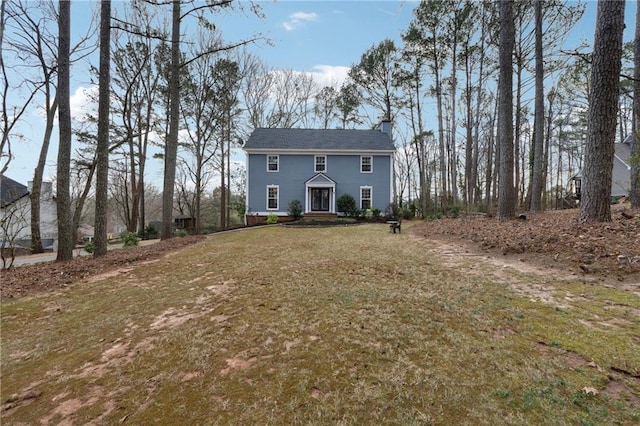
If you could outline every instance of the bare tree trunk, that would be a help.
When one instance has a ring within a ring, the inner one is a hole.
[[[226,206],[226,219],[225,228],[230,226],[230,209],[231,205],[230,201],[231,191],[230,187],[231,185],[231,163],[230,159],[231,153],[231,112],[228,108],[227,113],[227,120],[229,124],[227,138],[227,163],[226,182],[227,180],[226,188],[227,188],[225,204]]]
[[[109,135],[110,91],[110,36],[111,0],[102,0],[100,16],[100,45],[98,117],[98,129],[96,153],[96,191],[94,233],[94,257],[104,256],[107,252],[108,239],[107,234],[108,201]]]
[[[169,132],[167,136],[165,147],[163,190],[163,197],[162,228],[161,238],[164,239],[172,238],[173,204],[178,142],[180,87],[180,9],[180,0],[173,0],[172,25],[171,63],[169,91],[170,100],[169,104],[170,114]]]
[[[62,0],[59,4],[59,35],[58,58],[58,83],[59,105],[59,143],[57,161],[57,209],[58,231],[58,242],[57,261],[71,260],[73,256],[72,223],[71,210],[70,183],[70,169],[72,136],[70,102],[70,1]]]
[[[530,212],[536,212],[541,210],[541,201],[543,189],[544,177],[544,86],[543,88],[544,75],[542,37],[542,0],[536,0],[535,5],[535,108],[534,131],[533,162],[533,168],[531,188],[531,198]]]
[[[488,143],[487,152],[485,187],[486,206],[488,211],[493,205],[493,199],[495,195],[495,190],[491,191],[494,186],[495,179],[494,160],[497,155],[496,142],[494,138],[495,133],[494,130],[496,126],[496,122],[498,113],[498,98],[496,97],[494,112],[490,121],[490,134]]]
[[[225,187],[226,181],[225,177],[226,173],[226,154],[225,150],[226,128],[229,124],[228,122],[225,122],[221,131],[221,154],[220,158],[221,162],[220,169],[220,220],[219,224],[220,228],[224,229],[226,222],[226,189]]]
[[[633,99],[633,132],[634,136],[632,144],[631,155],[631,176],[630,181],[631,185],[630,198],[632,208],[636,209],[640,208],[640,3],[636,2],[636,17],[634,43],[634,68]]]
[[[452,93],[451,100],[451,127],[450,131],[451,137],[451,150],[450,169],[451,191],[453,205],[458,205],[457,160],[456,133],[456,103],[457,81],[457,55],[458,31],[457,12],[455,12],[454,17],[452,45],[452,66],[451,89]]]
[[[625,1],[602,1],[598,4],[591,79],[592,83],[589,98],[588,125],[583,172],[581,205],[579,219],[580,223],[593,222],[607,222],[611,220],[610,202],[614,148],[618,107],[619,85],[619,77],[621,69],[622,42]]]
[[[484,2],[480,4],[482,9],[481,16],[480,52],[479,63],[479,78],[477,86],[477,100],[475,111],[475,116],[473,146],[472,170],[474,171],[474,177],[473,182],[475,194],[474,193],[473,199],[475,204],[479,204],[481,200],[481,195],[479,182],[480,178],[478,172],[479,146],[480,112],[482,103],[484,82],[484,78],[483,74],[484,70],[485,50],[485,42],[486,20],[487,13],[485,9],[485,4]],[[488,162],[487,167],[489,166],[490,162]]]
[[[500,0],[500,34],[499,57],[499,82],[498,141],[500,148],[498,201],[498,209],[497,216],[499,220],[512,219],[515,213],[514,178],[514,150],[512,114],[513,104],[513,99],[512,87],[513,79],[512,62],[514,41],[513,0]]]
[[[31,253],[42,253],[43,249],[40,230],[40,209],[41,189],[48,150],[53,130],[54,121],[58,105],[58,99],[56,94],[54,97],[53,102],[49,107],[49,95],[48,90],[45,96],[46,107],[45,105],[47,118],[44,137],[38,161],[34,173],[30,197],[31,207]]]
[[[553,93],[548,96],[549,105],[548,106],[548,117],[546,123],[546,131],[544,144],[543,177],[543,183],[542,181],[543,188],[542,197],[543,203],[542,208],[548,207],[549,205],[547,186],[546,183],[549,177],[549,165],[551,164],[550,157],[550,151],[553,122],[553,111],[555,96]],[[559,157],[558,167],[561,167],[561,159]],[[558,187],[559,183],[555,186]]]
[[[75,202],[73,214],[72,224],[73,234],[73,242],[77,241],[78,235],[77,231],[80,224],[80,222],[85,203],[88,196],[91,188],[91,184],[96,168],[96,159],[90,166],[88,171],[87,178],[83,191]],[[106,239],[106,232],[105,237]],[[94,231],[95,234],[95,228]],[[95,257],[95,251],[94,254]]]
[[[465,55],[465,64],[466,86],[465,95],[466,117],[466,129],[465,152],[465,202],[467,209],[473,204],[473,200],[475,184],[475,175],[476,171],[473,167],[474,150],[473,141],[473,125],[472,90],[470,64],[470,52],[468,51],[469,47],[467,45],[467,51]]]

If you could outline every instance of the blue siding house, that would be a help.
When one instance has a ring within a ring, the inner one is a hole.
[[[246,221],[250,224],[264,221],[268,215],[275,214],[283,219],[288,216],[288,204],[295,199],[301,202],[305,215],[326,216],[337,216],[336,200],[343,194],[350,194],[356,201],[357,207],[364,210],[374,208],[385,211],[393,199],[393,163],[395,148],[390,138],[391,122],[382,122],[378,130],[335,129],[256,128],[243,147],[247,157]]]

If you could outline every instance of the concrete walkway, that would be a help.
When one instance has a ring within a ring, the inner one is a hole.
[[[56,252],[50,252],[48,253],[44,253],[31,255],[17,256],[14,261],[13,266],[14,267],[31,264],[55,261],[57,254]],[[73,255],[74,257],[91,255],[81,247],[73,249]],[[160,241],[158,238],[153,240],[143,240],[139,242],[140,247],[154,244]],[[124,244],[110,244],[107,250],[114,250],[123,248]]]

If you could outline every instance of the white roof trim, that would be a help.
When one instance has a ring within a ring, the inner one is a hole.
[[[392,155],[397,151],[393,150],[346,150],[342,149],[338,150],[326,150],[310,149],[306,150],[302,149],[264,149],[242,148],[247,154],[270,154],[277,155],[275,154],[290,155],[301,154],[326,155],[330,154],[337,155],[343,154],[348,155]]]
[[[331,185],[333,186],[337,183],[323,173],[317,173],[316,175],[306,181],[305,184],[307,185],[311,184],[316,185],[320,184],[320,185],[324,184],[325,185]]]

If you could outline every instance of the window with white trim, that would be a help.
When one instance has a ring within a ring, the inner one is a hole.
[[[279,200],[279,186],[275,185],[267,186],[267,210],[278,210]]]
[[[326,172],[326,156],[324,155],[316,155],[315,158],[315,172],[318,173],[322,173]]]
[[[277,155],[267,155],[267,171],[270,172],[278,172],[279,170],[279,156]]]
[[[371,209],[372,203],[372,187],[368,186],[364,186],[366,187],[360,187],[360,209],[363,210]]]
[[[373,163],[373,157],[371,156],[361,156],[360,159],[360,163],[361,173],[372,173]]]

